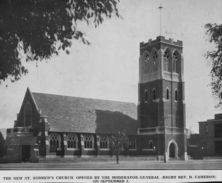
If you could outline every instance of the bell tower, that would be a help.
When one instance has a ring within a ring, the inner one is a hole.
[[[152,140],[153,147],[155,147],[153,154],[163,155],[166,160],[170,158],[180,159],[186,156],[186,141],[185,111],[184,92],[183,65],[183,58],[182,54],[183,50],[183,45],[182,41],[175,41],[171,39],[166,39],[161,35],[154,40],[150,40],[146,43],[142,42],[140,44],[139,73],[138,98],[138,119],[140,122],[140,129],[138,129],[138,133],[143,136],[143,143],[145,143],[145,138]]]

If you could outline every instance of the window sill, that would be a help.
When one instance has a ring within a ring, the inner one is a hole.
[[[94,148],[84,148],[84,150],[94,151],[96,149]]]
[[[100,151],[109,151],[111,149],[105,148],[100,148]]]
[[[66,150],[70,151],[79,150],[79,148],[67,148]]]

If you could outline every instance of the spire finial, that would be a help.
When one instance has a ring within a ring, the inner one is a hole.
[[[162,33],[161,27],[162,29],[162,22],[161,11],[163,8],[162,4],[160,3],[159,7],[158,8],[160,11],[160,37]]]

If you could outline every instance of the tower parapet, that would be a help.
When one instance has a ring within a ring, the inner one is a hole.
[[[147,47],[148,45],[159,44],[161,43],[164,44],[172,45],[178,47],[183,48],[183,42],[180,40],[176,40],[175,42],[175,40],[171,38],[167,39],[163,36],[157,36],[159,37],[155,37],[157,38],[153,40],[151,39],[150,39],[146,42],[140,42],[140,48]]]

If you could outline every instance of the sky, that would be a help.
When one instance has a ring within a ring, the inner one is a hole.
[[[207,51],[213,49],[213,45],[209,43],[209,38],[205,33],[206,31],[204,27],[205,23],[222,23],[222,1],[218,0],[121,0],[118,6],[122,18],[114,18],[107,20],[97,28],[81,25],[91,44],[88,46],[74,40],[69,55],[62,53],[38,64],[37,68],[35,64],[28,64],[29,74],[23,77],[18,81],[14,83],[7,81],[0,85],[0,128],[8,128],[13,127],[14,122],[21,106],[27,87],[32,91],[36,92],[57,94],[90,98],[96,98],[132,102],[137,104],[138,98],[137,91],[138,93],[139,67],[139,42],[146,42],[150,39],[155,39],[160,33],[160,26],[158,5],[162,4],[162,35],[168,38],[172,38],[176,40],[182,40],[183,44],[185,91],[186,115],[186,126],[194,132],[198,132],[198,121],[202,121],[210,118],[214,118],[214,114],[222,112],[220,108],[215,108],[218,101],[211,93],[210,82],[210,63],[205,56]]]

